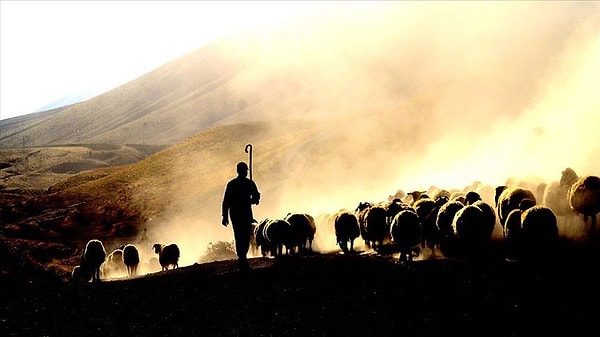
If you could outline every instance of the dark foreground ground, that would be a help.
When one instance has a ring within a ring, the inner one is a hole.
[[[399,264],[392,256],[366,255],[318,254],[277,259],[259,258],[250,260],[253,270],[247,273],[236,272],[234,261],[223,261],[186,267],[127,280],[80,284],[3,284],[1,292],[0,336],[459,336],[464,334],[482,336],[542,336],[546,335],[595,336],[600,334],[598,256],[582,251],[576,254],[563,254],[556,260],[539,263],[508,262],[499,258],[484,258],[474,261],[463,259],[441,259],[417,261],[411,266]]]

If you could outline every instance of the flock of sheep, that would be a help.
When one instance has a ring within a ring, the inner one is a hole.
[[[564,224],[583,215],[583,226],[588,228],[590,238],[595,234],[596,216],[600,211],[600,177],[592,175],[579,177],[571,168],[563,170],[560,181],[535,185],[525,183],[511,182],[501,186],[493,187],[478,183],[461,190],[448,190],[432,187],[427,191],[399,192],[382,202],[360,202],[354,210],[342,209],[334,214],[322,214],[315,220],[311,215],[303,213],[290,213],[283,218],[268,218],[252,224],[251,248],[253,255],[278,257],[283,255],[313,253],[313,241],[318,228],[333,229],[337,245],[343,254],[355,253],[355,240],[362,237],[366,247],[377,253],[391,252],[398,254],[400,263],[410,263],[425,249],[429,249],[434,256],[438,250],[445,256],[478,256],[488,247],[496,230],[500,231],[505,254],[508,259],[534,258],[542,256],[557,244],[560,236],[559,223]],[[101,241],[94,239],[88,242],[82,254],[80,265],[73,269],[72,276],[74,280],[98,281],[102,267],[124,268],[129,277],[136,275],[140,261],[138,249],[132,244],[121,246],[107,256]],[[153,248],[163,271],[177,267],[180,253],[177,245],[154,244]]]
[[[563,170],[560,181],[536,184],[508,181],[506,185],[494,187],[476,183],[462,190],[448,190],[431,187],[429,191],[415,191],[408,194],[400,191],[386,201],[378,202],[360,202],[355,209],[343,209],[334,214],[324,214],[317,217],[317,222],[308,214],[290,214],[282,219],[265,219],[254,224],[253,250],[265,256],[270,255],[275,257],[286,254],[293,254],[312,249],[311,244],[317,228],[334,228],[337,247],[344,253],[354,253],[355,240],[361,238],[367,247],[375,252],[396,253],[402,263],[409,263],[425,249],[429,249],[434,256],[439,251],[445,256],[478,256],[488,248],[496,229],[500,233],[506,258],[512,259],[542,257],[557,244],[560,236],[559,223],[566,224],[581,216],[590,236],[595,233],[596,215],[600,210],[600,177],[591,175],[579,177],[571,168]]]
[[[95,239],[91,239],[87,243],[80,257],[80,264],[74,267],[72,271],[72,278],[74,281],[89,282],[95,282],[100,281],[102,272],[108,273],[109,272],[117,273],[124,271],[129,278],[138,275],[138,267],[140,263],[140,256],[138,248],[133,244],[122,245],[107,255],[105,248],[101,240]],[[157,243],[152,246],[154,251],[158,256],[158,261],[163,271],[170,269],[178,268],[178,263],[180,255],[179,247],[174,243],[168,245]]]

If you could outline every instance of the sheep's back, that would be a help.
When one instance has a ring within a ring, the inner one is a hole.
[[[103,245],[101,241],[96,239],[93,239],[87,242],[84,252],[83,257],[86,266],[90,268],[99,268],[101,264],[105,261],[106,256],[106,252]]]
[[[390,232],[392,240],[395,244],[401,247],[408,248],[418,245],[421,240],[421,221],[417,213],[412,210],[403,210],[397,214],[392,221],[390,229]]]
[[[596,176],[584,176],[577,180],[571,187],[569,193],[569,203],[573,210],[585,215],[591,215],[600,212],[600,177]]]
[[[140,261],[139,252],[136,246],[131,244],[127,244],[123,249],[122,257],[123,263],[127,266],[134,266],[138,265]]]
[[[338,240],[353,240],[357,238],[360,234],[359,224],[357,217],[353,214],[349,212],[341,212],[336,215],[334,222],[334,228],[336,237]]]

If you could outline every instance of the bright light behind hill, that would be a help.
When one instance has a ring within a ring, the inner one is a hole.
[[[325,2],[220,1],[1,1],[1,71],[1,100],[0,119],[31,113],[48,104],[73,95],[95,96],[134,79],[184,54],[200,47],[220,37],[246,29],[268,26],[304,12],[330,5]]]

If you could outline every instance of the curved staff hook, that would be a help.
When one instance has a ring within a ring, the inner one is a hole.
[[[250,180],[252,180],[252,148],[254,147],[250,143],[245,146],[245,152],[248,153],[249,153],[249,172]]]

